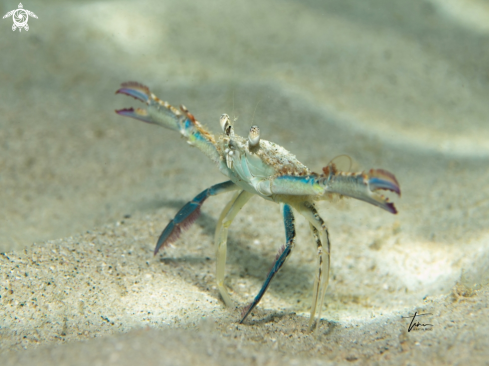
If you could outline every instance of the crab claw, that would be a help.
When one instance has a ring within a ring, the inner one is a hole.
[[[400,195],[400,188],[396,178],[393,174],[385,170],[379,169],[372,169],[368,173],[350,173],[337,171],[333,164],[323,169],[324,174],[316,182],[325,187],[325,192],[336,193],[358,199],[369,203],[379,207],[393,214],[398,213],[393,203],[389,202],[388,198],[376,192],[378,190],[388,190]]]
[[[146,110],[139,108],[133,109],[135,108],[129,108],[127,109],[115,110],[116,113],[123,116],[129,117],[148,123],[153,124],[157,124],[151,118]]]
[[[401,194],[399,184],[397,180],[393,174],[385,170],[381,169],[371,169],[368,175],[369,179],[368,180],[368,184],[371,190],[374,191],[381,189],[384,190],[388,190],[394,192],[400,196]]]
[[[151,94],[149,88],[139,83],[135,82],[126,82],[121,85],[123,87],[116,91],[116,94],[125,94],[141,101],[148,104],[151,99]]]
[[[180,121],[182,118],[182,112],[178,110],[166,102],[159,100],[155,95],[151,93],[148,87],[136,82],[126,82],[121,85],[122,87],[116,91],[116,94],[125,94],[143,102],[148,106],[144,109],[140,108],[130,108],[115,110],[116,113],[123,116],[129,117],[148,123],[157,125],[174,130],[180,130]],[[191,115],[189,112],[185,115]]]

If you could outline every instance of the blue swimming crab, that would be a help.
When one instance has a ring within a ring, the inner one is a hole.
[[[221,115],[220,122],[222,133],[217,136],[212,135],[183,105],[178,109],[166,102],[159,99],[145,86],[136,82],[125,82],[116,93],[126,94],[145,103],[147,108],[115,110],[119,115],[131,117],[147,123],[154,124],[179,132],[191,146],[195,146],[212,160],[229,180],[207,188],[186,204],[180,210],[164,229],[157,242],[154,253],[177,240],[183,230],[187,229],[199,216],[201,206],[208,197],[228,192],[235,191],[234,195],[224,208],[217,222],[215,233],[215,245],[217,268],[216,280],[219,292],[226,306],[232,306],[232,301],[224,284],[228,229],[237,214],[253,195],[257,195],[269,201],[280,204],[286,235],[285,245],[281,247],[261,289],[252,302],[242,310],[240,324],[244,321],[265,293],[273,278],[283,265],[295,246],[295,237],[294,210],[304,216],[308,222],[317,246],[318,268],[314,283],[310,321],[309,326],[313,326],[316,314],[318,325],[329,279],[330,263],[330,242],[328,230],[324,221],[317,212],[316,202],[345,196],[355,198],[377,206],[393,214],[397,213],[395,206],[385,197],[379,194],[377,190],[386,190],[394,192],[400,196],[400,187],[394,175],[386,170],[372,169],[367,172],[354,173],[338,171],[334,163],[329,163],[320,174],[312,172],[292,154],[281,146],[261,138],[259,128],[252,125],[247,138],[235,134],[231,120],[227,114]]]

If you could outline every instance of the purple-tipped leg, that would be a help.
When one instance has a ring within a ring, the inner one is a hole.
[[[200,216],[200,208],[204,202],[208,197],[238,189],[238,188],[231,180],[215,185],[205,190],[198,195],[191,201],[184,205],[173,219],[169,223],[163,231],[158,240],[153,254],[156,255],[160,249],[176,241],[182,232],[189,228],[194,221]]]

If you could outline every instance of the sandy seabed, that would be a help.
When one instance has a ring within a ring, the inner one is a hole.
[[[483,0],[442,0],[213,1],[71,2],[52,1],[22,3],[39,18],[29,17],[29,31],[11,31],[12,18],[0,21],[0,254],[0,364],[76,365],[137,364],[185,365],[460,364],[489,364],[489,120],[489,9]],[[306,222],[297,218],[297,247],[246,324],[238,324],[241,309],[258,291],[285,237],[278,206],[256,197],[240,212],[230,229],[226,282],[237,309],[224,309],[215,285],[214,228],[229,195],[208,199],[196,224],[171,247],[153,257],[155,240],[180,207],[206,187],[225,180],[213,163],[170,131],[118,117],[113,109],[139,105],[133,99],[114,94],[122,81],[139,80],[172,105],[183,104],[212,131],[219,133],[219,116],[225,112],[236,118],[236,132],[245,136],[251,124],[259,125],[262,137],[282,145],[316,172],[336,156],[347,153],[363,169],[382,168],[393,172],[401,183],[402,197],[394,200],[400,214],[393,215],[354,199],[318,205],[329,228],[332,242],[331,276],[318,333],[310,333],[308,326],[313,278],[316,268],[315,247]],[[419,321],[433,325],[408,332],[409,318],[413,313],[427,314]],[[13,1],[0,4],[1,15],[18,7]]]

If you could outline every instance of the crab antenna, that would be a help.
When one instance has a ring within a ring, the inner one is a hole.
[[[259,145],[260,139],[260,130],[258,126],[252,126],[249,132],[248,140],[249,142],[249,146],[251,147],[255,147]]]
[[[254,118],[257,108],[259,104],[262,100],[260,100],[256,103],[255,107],[252,117],[252,123],[254,122]]]
[[[232,113],[233,117],[233,121],[235,124],[238,119],[238,117],[234,114],[235,112],[235,92],[233,89],[233,104]]]

